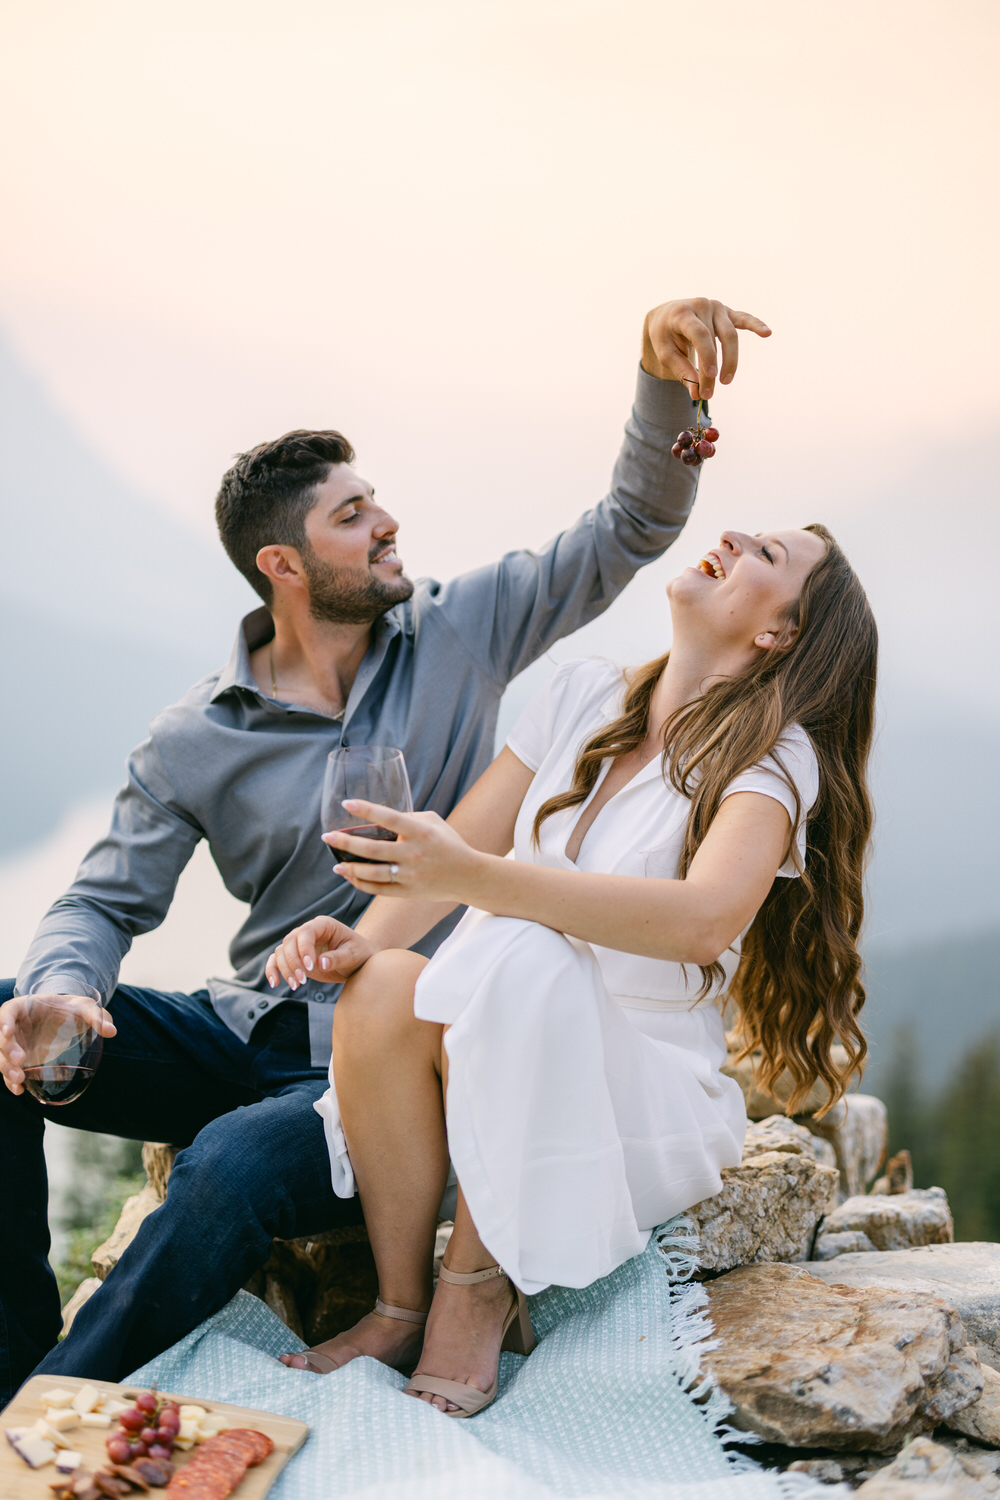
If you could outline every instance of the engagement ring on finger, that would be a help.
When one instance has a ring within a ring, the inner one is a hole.
[[[396,864],[389,864],[389,879],[390,883],[395,883],[399,872],[400,867]]]

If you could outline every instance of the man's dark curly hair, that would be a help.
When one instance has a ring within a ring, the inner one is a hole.
[[[229,558],[268,606],[272,603],[272,583],[257,569],[256,556],[262,547],[273,544],[294,546],[303,554],[310,550],[305,531],[305,518],[315,502],[315,487],[326,479],[333,465],[354,462],[355,453],[347,438],[334,430],[296,430],[238,456],[222,480],[215,506],[219,534]]]

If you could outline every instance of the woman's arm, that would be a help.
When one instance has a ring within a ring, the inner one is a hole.
[[[715,962],[754,918],[786,856],[791,830],[790,816],[781,803],[759,792],[738,792],[724,800],[684,879],[667,880],[556,869],[503,859],[495,852],[473,848],[435,814],[402,815],[369,803],[353,802],[350,807],[395,830],[399,836],[395,848],[399,874],[390,888],[383,867],[359,864],[336,867],[361,890],[382,893],[381,908],[400,897],[474,906],[495,914],[525,918],[597,945],[654,958],[705,965]],[[359,854],[366,852],[364,840],[350,839]]]
[[[318,917],[291,931],[267,961],[266,974],[273,987],[283,976],[293,989],[306,982],[307,973],[319,981],[342,982],[375,952],[388,948],[409,948],[461,903],[456,899],[410,899],[403,901],[383,899],[377,894],[353,929],[331,917]],[[463,847],[501,858],[512,848],[516,818],[534,773],[506,746],[450,814],[447,824],[459,834]],[[324,835],[326,843],[343,846],[343,834]],[[359,889],[375,890],[375,886],[356,883]],[[385,890],[384,878],[377,890]]]

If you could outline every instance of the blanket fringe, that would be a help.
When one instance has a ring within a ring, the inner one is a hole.
[[[656,1244],[665,1260],[670,1283],[671,1321],[671,1341],[674,1349],[676,1378],[713,1435],[718,1439],[733,1473],[762,1473],[762,1466],[749,1456],[732,1450],[732,1445],[752,1446],[764,1441],[755,1433],[735,1428],[729,1420],[735,1406],[708,1370],[702,1370],[703,1357],[719,1345],[710,1319],[708,1297],[703,1285],[692,1280],[698,1268],[699,1233],[694,1222],[683,1213],[655,1231]],[[775,1481],[784,1500],[838,1500],[853,1493],[848,1485],[831,1485],[818,1482],[809,1475],[766,1470]]]

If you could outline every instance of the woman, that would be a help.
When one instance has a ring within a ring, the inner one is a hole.
[[[407,1390],[454,1416],[469,1416],[493,1399],[500,1346],[531,1349],[523,1295],[551,1283],[584,1286],[644,1249],[652,1227],[719,1190],[722,1168],[739,1164],[746,1119],[739,1088],[719,1072],[727,1050],[718,1000],[725,992],[738,1005],[745,1048],[761,1048],[763,1084],[792,1075],[791,1110],[819,1078],[838,1099],[866,1051],[856,1017],[864,999],[856,944],[862,916],[862,868],[872,820],[865,772],[872,736],[877,634],[867,600],[843,553],[823,526],[753,536],[727,531],[714,551],[667,586],[674,630],[671,652],[626,678],[603,662],[568,663],[522,717],[501,754],[447,821],[350,802],[349,811],[397,832],[393,865],[338,864],[338,874],[378,896],[354,933],[322,917],[294,931],[269,959],[269,978],[297,984],[360,964],[336,1003],[330,1092],[322,1101],[337,1193],[360,1191],[381,1285],[376,1309],[351,1330],[286,1364],[325,1372],[362,1353],[417,1371]],[[457,1180],[456,1224],[432,1301],[430,1264],[437,1216],[451,1157]],[[405,950],[459,902],[471,909],[431,963]],[[370,846],[337,833],[337,844],[363,857]],[[839,1039],[849,1062],[840,1069],[830,1048]]]

